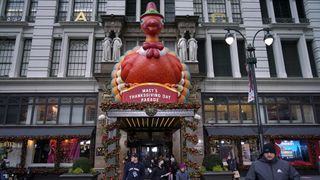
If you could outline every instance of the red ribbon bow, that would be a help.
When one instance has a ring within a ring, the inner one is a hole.
[[[151,57],[158,58],[160,57],[160,52],[164,47],[162,43],[160,42],[144,42],[142,48],[143,46],[143,49],[147,51],[146,53],[146,57],[149,58],[153,58]]]

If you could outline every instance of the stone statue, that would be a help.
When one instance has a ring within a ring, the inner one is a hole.
[[[197,49],[198,47],[196,39],[192,38],[191,37],[188,41],[189,55],[189,61],[193,61],[196,62],[197,60]]]
[[[102,61],[112,61],[111,56],[111,49],[112,39],[108,37],[106,37],[103,41],[102,47],[103,47]]]
[[[113,48],[113,53],[112,58],[114,61],[118,61],[121,54],[122,41],[121,40],[119,37],[115,37],[113,40],[113,44],[112,42]]]
[[[183,37],[182,36],[179,40],[177,45],[178,53],[179,56],[181,61],[183,62],[187,60],[187,42],[185,38]]]

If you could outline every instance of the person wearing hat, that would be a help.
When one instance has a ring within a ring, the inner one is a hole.
[[[125,164],[123,180],[144,180],[145,173],[145,169],[143,164],[138,161],[138,155],[135,153],[134,152],[131,156],[131,162],[129,162]]]
[[[296,169],[286,161],[277,158],[276,155],[276,150],[273,144],[272,143],[268,143],[263,146],[263,151],[259,159],[254,162],[251,166],[249,170],[245,179],[248,180],[300,180],[300,176]]]
[[[186,165],[183,163],[182,162],[179,166],[179,170],[176,174],[176,180],[188,180],[190,179],[187,171],[186,170]]]

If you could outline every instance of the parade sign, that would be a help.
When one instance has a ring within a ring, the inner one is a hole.
[[[178,99],[178,92],[175,90],[164,85],[156,83],[143,83],[128,89],[123,92],[122,93],[122,102],[153,102],[172,103],[176,103]]]

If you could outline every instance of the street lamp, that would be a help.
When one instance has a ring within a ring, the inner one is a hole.
[[[259,149],[261,153],[262,151],[262,147],[264,143],[263,132],[259,104],[259,99],[258,95],[256,79],[255,70],[255,66],[257,62],[257,60],[255,56],[255,49],[254,45],[255,39],[258,33],[262,31],[266,32],[264,37],[264,41],[267,46],[270,46],[273,42],[273,37],[270,33],[270,29],[268,28],[264,28],[257,31],[254,36],[252,42],[252,44],[248,43],[246,38],[239,30],[230,28],[226,28],[227,34],[226,32],[225,39],[226,43],[230,45],[234,42],[234,35],[229,31],[234,31],[240,34],[243,38],[245,42],[246,46],[247,53],[246,56],[246,62],[249,66],[249,71],[251,75],[252,81],[253,86],[254,98],[256,110],[256,117],[258,125]]]

